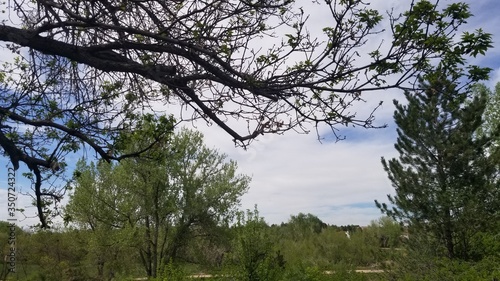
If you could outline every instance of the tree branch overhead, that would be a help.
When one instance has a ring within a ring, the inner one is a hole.
[[[169,119],[169,114],[158,110],[153,104],[177,103],[191,110],[185,120],[204,119],[219,126],[238,144],[245,146],[262,134],[279,134],[291,130],[307,132],[311,126],[329,126],[335,134],[336,127],[352,125],[370,128],[375,127],[373,112],[363,117],[351,112],[353,106],[362,101],[366,92],[413,87],[418,76],[430,71],[433,61],[442,60],[450,64],[464,65],[464,56],[483,54],[491,44],[491,36],[479,30],[463,40],[455,41],[457,29],[469,16],[466,5],[452,4],[439,11],[438,2],[413,1],[406,13],[384,16],[361,1],[314,1],[309,8],[329,12],[320,26],[311,25],[311,16],[300,1],[237,1],[227,0],[205,1],[135,1],[38,0],[34,6],[15,0],[5,8],[19,16],[22,26],[6,21],[0,27],[0,41],[4,41],[16,58],[1,74],[0,118],[1,144],[5,153],[15,161],[22,161],[29,167],[37,164],[26,158],[46,161],[40,166],[50,169],[54,156],[58,161],[87,144],[105,160],[122,159],[122,155],[107,154],[119,144],[121,133],[130,131],[140,124],[145,112],[153,112],[158,122],[158,139],[167,129],[167,120],[160,121],[162,115]],[[382,31],[381,24],[391,27],[392,43],[383,44],[377,37]],[[487,75],[487,69],[471,68],[471,75],[481,78]],[[141,152],[152,144],[145,144],[137,149]],[[14,116],[27,116],[23,120]],[[19,125],[30,125],[23,129]],[[235,126],[229,120],[237,121]]]

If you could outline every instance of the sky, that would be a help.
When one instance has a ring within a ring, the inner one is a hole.
[[[252,176],[249,192],[242,197],[241,209],[253,209],[256,204],[260,214],[270,225],[285,222],[293,215],[300,213],[310,213],[317,216],[324,222],[329,224],[344,225],[351,224],[366,225],[383,216],[373,203],[375,199],[387,203],[386,194],[393,194],[394,190],[383,169],[380,160],[382,156],[389,159],[398,156],[393,146],[396,140],[395,125],[392,119],[393,108],[392,99],[404,99],[400,90],[365,94],[366,103],[359,104],[353,111],[366,115],[382,100],[384,105],[376,112],[375,125],[388,124],[386,129],[340,128],[340,134],[347,136],[345,140],[336,142],[327,130],[320,130],[320,136],[324,139],[320,142],[314,130],[309,134],[300,134],[289,132],[282,135],[265,135],[260,137],[246,150],[235,146],[230,136],[216,126],[208,126],[202,121],[195,123],[197,129],[204,133],[206,144],[217,149],[238,163],[240,173]],[[495,47],[500,40],[500,19],[497,15],[500,10],[500,2],[496,0],[465,0],[475,16],[470,20],[466,28],[471,31],[481,27],[485,32],[492,33]],[[500,48],[492,48],[485,57],[471,62],[492,68],[491,78],[486,84],[491,87],[500,81]],[[372,8],[386,10],[394,6],[398,8],[404,7],[408,0],[371,0]],[[7,190],[0,187],[0,220],[7,220]],[[0,185],[6,187],[6,159],[0,159]],[[34,214],[34,208],[29,208],[32,199],[20,195],[17,204]],[[19,173],[17,181],[22,192],[28,192],[30,187]],[[311,25],[320,27],[329,19],[314,15]],[[21,225],[27,225],[37,223],[36,217],[22,220]],[[448,4],[453,1],[442,0],[442,4]],[[0,56],[4,54],[0,48]],[[24,218],[18,214],[19,219]]]
[[[256,203],[260,213],[268,223],[280,223],[301,212],[315,214],[325,223],[340,225],[353,224],[366,225],[382,216],[380,210],[375,207],[374,200],[387,202],[387,194],[394,194],[394,190],[381,164],[381,156],[389,159],[397,156],[394,146],[397,137],[392,115],[394,111],[392,99],[405,99],[400,91],[370,93],[364,96],[367,102],[359,105],[356,111],[362,115],[368,113],[382,100],[384,105],[376,112],[376,124],[388,124],[386,129],[340,128],[340,133],[347,137],[344,141],[334,142],[325,130],[321,136],[327,139],[320,143],[314,131],[307,135],[288,133],[284,135],[267,135],[260,138],[246,151],[236,147],[220,128],[197,126],[205,134],[207,145],[216,147],[237,161],[241,171],[253,177],[249,191],[242,199],[242,207],[251,210]],[[499,20],[500,4],[497,0],[483,0],[477,1],[467,0],[474,17],[468,22],[467,29],[471,31],[481,27],[485,32],[493,33],[493,42],[500,42]],[[485,58],[481,58],[475,63],[492,68],[491,79],[486,84],[491,87],[500,80],[500,45],[498,49],[491,49]],[[393,7],[400,8],[410,1],[400,1],[372,0],[371,4],[374,9],[387,10]],[[315,17],[317,23],[321,24],[322,20]],[[441,1],[443,5],[453,1]]]

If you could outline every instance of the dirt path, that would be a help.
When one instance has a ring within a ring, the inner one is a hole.
[[[377,269],[356,269],[355,272],[358,273],[383,273],[384,271],[385,270]],[[209,274],[199,273],[201,274],[195,274],[188,276],[191,278],[197,279],[210,278],[214,277],[213,275]],[[336,271],[324,271],[324,274],[328,274],[327,275],[336,273],[334,272]],[[147,278],[137,278],[132,280],[142,280],[147,280]]]
[[[377,269],[356,269],[355,272],[358,273],[383,273],[384,271],[385,270]],[[333,274],[336,272],[334,271],[326,271],[323,273],[328,274]]]

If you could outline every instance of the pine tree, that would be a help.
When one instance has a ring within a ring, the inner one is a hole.
[[[498,189],[495,184],[496,162],[497,157],[491,153],[492,138],[495,134],[478,136],[477,131],[482,123],[482,117],[487,101],[485,94],[472,95],[466,88],[461,88],[441,69],[426,77],[421,83],[424,90],[417,92],[405,92],[408,103],[404,104],[394,101],[396,108],[394,115],[398,137],[395,147],[399,154],[399,158],[388,160],[382,158],[382,163],[395,190],[395,195],[388,195],[389,205],[375,201],[381,211],[403,223],[410,225],[416,232],[432,235],[449,258],[468,259],[470,250],[471,236],[487,228],[496,212],[494,196]]]

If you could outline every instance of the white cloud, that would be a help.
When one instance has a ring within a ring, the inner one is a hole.
[[[487,82],[486,85],[487,86],[491,89],[494,89],[495,85],[500,82],[500,67],[495,69],[494,69],[490,75],[490,81]]]
[[[279,223],[300,212],[317,214],[324,222],[339,224],[348,224],[350,220],[359,224],[367,224],[372,220],[380,217],[380,212],[375,209],[362,208],[353,213],[345,212],[345,205],[371,202],[375,199],[385,200],[385,194],[393,192],[380,163],[380,156],[394,156],[393,140],[389,131],[394,129],[372,130],[365,134],[372,134],[368,141],[359,140],[355,142],[347,140],[336,143],[332,142],[319,143],[314,134],[302,135],[291,133],[280,136],[265,136],[251,146],[247,152],[236,147],[219,128],[203,128],[208,145],[217,147],[231,158],[237,160],[241,172],[253,176],[249,193],[243,196],[243,208],[251,210],[256,203],[261,214],[270,223]]]

